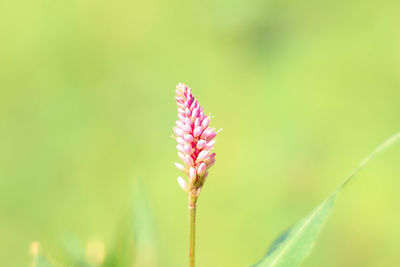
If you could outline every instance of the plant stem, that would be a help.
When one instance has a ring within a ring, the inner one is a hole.
[[[189,249],[189,257],[190,267],[194,267],[195,265],[195,227],[196,207],[196,203],[195,199],[194,201],[189,198],[189,216],[190,230]]]

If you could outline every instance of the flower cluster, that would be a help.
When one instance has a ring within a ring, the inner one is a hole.
[[[200,192],[200,190],[208,174],[208,170],[215,162],[215,153],[211,153],[215,143],[214,137],[218,134],[214,129],[209,127],[210,117],[205,115],[203,109],[193,95],[191,89],[187,86],[180,83],[176,88],[176,98],[178,109],[178,120],[174,129],[175,137],[177,142],[178,156],[185,164],[175,163],[176,167],[189,176],[188,183],[181,177],[178,177],[178,183],[187,193],[191,194],[196,198]]]

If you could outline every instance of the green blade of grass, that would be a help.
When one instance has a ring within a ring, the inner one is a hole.
[[[299,266],[309,253],[323,225],[331,211],[334,205],[334,201],[339,193],[367,163],[379,153],[391,146],[400,139],[400,132],[399,132],[388,139],[380,145],[371,153],[349,174],[341,185],[326,199],[306,216],[277,238],[271,245],[266,255],[256,264],[252,267],[288,267]]]

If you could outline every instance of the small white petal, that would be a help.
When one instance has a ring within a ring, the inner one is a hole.
[[[178,151],[178,155],[181,160],[184,161],[185,161],[185,155],[181,152]]]
[[[187,173],[187,168],[183,165],[179,163],[176,162],[174,163],[177,168],[181,171],[185,173]]]
[[[186,182],[183,178],[179,176],[177,179],[179,186],[186,192],[188,189],[187,183]]]

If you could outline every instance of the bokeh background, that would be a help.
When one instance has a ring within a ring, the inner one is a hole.
[[[179,173],[172,164],[177,160],[175,141],[170,138],[176,117],[174,90],[178,82],[188,83],[206,111],[213,115],[212,126],[223,128],[216,146],[217,159],[199,201],[197,243],[198,266],[250,266],[262,257],[271,241],[281,232],[302,217],[334,189],[351,169],[377,145],[400,129],[400,1],[325,1],[259,0],[167,1],[19,0],[1,0],[0,8],[0,266],[29,266],[28,246],[37,240],[56,261],[63,262],[65,254],[62,240],[66,233],[72,233],[83,243],[101,239],[108,249],[130,216],[136,184],[141,184],[152,214],[154,259],[158,266],[187,266],[187,198],[175,182]],[[303,266],[393,266],[400,261],[399,163],[400,147],[394,147],[373,161],[342,194],[312,253]]]

